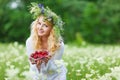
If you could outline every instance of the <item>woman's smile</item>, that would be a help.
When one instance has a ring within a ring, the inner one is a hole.
[[[38,35],[40,36],[44,36],[45,32],[44,30],[38,30]]]
[[[44,33],[44,30],[39,30],[38,32],[40,33]]]

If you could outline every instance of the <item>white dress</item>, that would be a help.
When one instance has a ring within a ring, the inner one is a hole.
[[[33,80],[66,80],[66,76],[67,70],[63,63],[64,63],[61,58],[62,58],[62,57],[64,50],[64,44],[65,43],[61,42],[61,46],[60,46],[59,50],[55,51],[55,55],[49,60],[46,66],[45,65],[44,63],[41,64],[40,73],[38,70],[35,64],[31,64],[30,60],[29,62],[30,66],[30,71],[34,72],[34,75],[32,76],[33,78]],[[28,38],[26,41],[26,49],[28,57],[30,57],[31,53],[35,52],[32,45],[32,41],[31,38]]]

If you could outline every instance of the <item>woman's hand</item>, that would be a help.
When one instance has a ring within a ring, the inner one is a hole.
[[[39,71],[40,69],[40,67],[43,62],[41,59],[37,60],[36,65],[36,66],[38,69]]]
[[[49,55],[41,59],[36,60],[32,58],[30,58],[30,62],[33,64],[36,64],[36,66],[38,69],[39,71],[40,69],[40,67],[42,63],[45,63],[45,66],[51,58],[53,56]]]
[[[29,59],[31,63],[32,64],[36,64],[37,61],[34,61],[36,60],[30,57]]]
[[[50,59],[51,59],[51,55],[49,55],[41,60],[46,63],[45,64],[45,66]]]

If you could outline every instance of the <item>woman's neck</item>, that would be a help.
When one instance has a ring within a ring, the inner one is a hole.
[[[49,37],[41,37],[41,49],[47,49],[48,47],[48,42],[47,44],[48,38]]]
[[[48,37],[41,37],[41,43],[46,43],[48,39]]]

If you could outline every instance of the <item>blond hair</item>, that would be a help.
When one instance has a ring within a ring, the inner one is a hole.
[[[60,45],[60,42],[63,40],[61,36],[59,35],[58,37],[55,33],[55,30],[53,27],[48,38],[48,47],[47,47],[49,52],[50,52],[52,56],[56,50],[59,49]],[[33,22],[31,25],[31,33],[30,37],[32,38],[32,42],[34,50],[40,50],[41,48],[41,42],[40,38],[37,33],[37,26],[36,28],[37,24],[37,21],[39,17],[34,21]],[[54,25],[52,26],[54,27]]]

